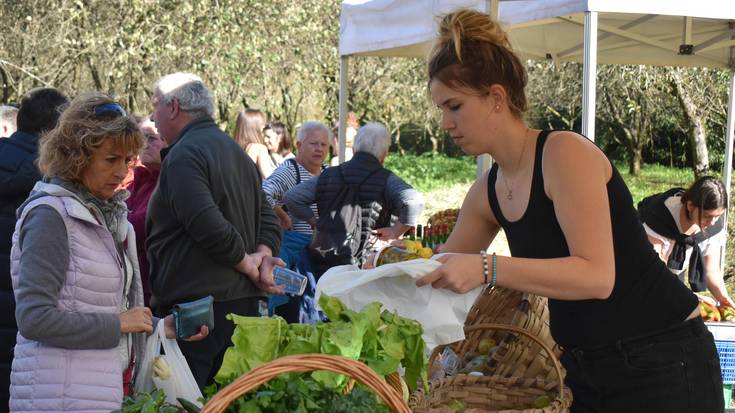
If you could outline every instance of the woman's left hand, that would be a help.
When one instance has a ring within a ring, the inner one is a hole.
[[[481,285],[484,279],[482,269],[482,257],[477,254],[447,254],[436,259],[444,265],[424,276],[416,281],[416,285],[419,287],[430,284],[435,288],[445,288],[460,294],[465,293]]]
[[[176,333],[173,315],[169,315],[164,318],[164,322],[165,334],[167,338],[172,339],[176,339]],[[183,340],[186,341],[200,341],[207,337],[209,333],[209,328],[205,325],[200,326],[200,332]]]

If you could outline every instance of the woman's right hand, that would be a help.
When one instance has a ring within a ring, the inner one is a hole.
[[[144,332],[150,335],[153,331],[152,313],[150,309],[146,307],[135,307],[131,309],[119,314],[120,326],[120,330],[122,334]]]

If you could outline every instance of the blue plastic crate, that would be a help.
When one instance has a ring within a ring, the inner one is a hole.
[[[724,384],[735,384],[735,342],[729,341],[722,341],[716,340],[715,342],[720,360],[720,364],[723,381]]]

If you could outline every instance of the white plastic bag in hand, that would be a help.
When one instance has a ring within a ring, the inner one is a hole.
[[[169,339],[165,337],[164,319],[162,318],[158,323],[153,333],[147,338],[146,349],[140,365],[140,369],[137,376],[135,390],[139,392],[150,392],[158,388],[165,392],[167,403],[179,405],[176,398],[183,398],[201,407],[201,403],[198,400],[202,394],[181,351],[175,339]],[[164,355],[160,353],[163,346]]]
[[[436,289],[429,285],[418,288],[415,284],[416,280],[441,266],[441,263],[432,259],[416,259],[409,261],[394,263],[363,271],[352,265],[347,265],[332,267],[318,281],[315,297],[317,301],[321,294],[338,297],[350,310],[359,311],[366,305],[376,301],[382,303],[385,308],[391,311],[397,311],[399,315],[416,320],[422,324],[424,331],[423,338],[429,350],[440,344],[445,344],[464,339],[464,322],[472,305],[483,289],[478,287],[464,294],[458,294],[446,289]]]

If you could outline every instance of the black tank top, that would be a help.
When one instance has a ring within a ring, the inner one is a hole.
[[[612,176],[607,186],[612,225],[615,260],[615,281],[612,293],[608,299],[570,300],[549,299],[551,333],[555,340],[567,349],[595,347],[613,343],[622,338],[638,336],[682,322],[696,307],[697,299],[666,267],[656,254],[650,244],[634,206],[630,192],[616,168],[612,164]],[[533,176],[527,210],[518,221],[510,222],[505,218],[500,209],[495,188],[498,166],[494,164],[488,175],[488,196],[491,209],[506,234],[512,256],[528,258],[554,258],[570,256],[566,240],[555,214],[553,202],[545,195],[542,168],[543,147],[550,132],[545,130],[539,134],[536,145]]]

